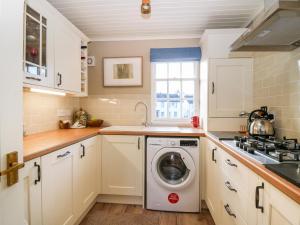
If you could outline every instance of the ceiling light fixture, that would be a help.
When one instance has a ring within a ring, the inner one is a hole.
[[[141,9],[141,13],[144,14],[149,14],[151,13],[151,9],[150,0],[142,0]]]

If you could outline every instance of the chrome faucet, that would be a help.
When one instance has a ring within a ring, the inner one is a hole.
[[[149,123],[148,122],[148,108],[147,104],[143,103],[145,102],[140,101],[136,103],[135,108],[135,112],[137,110],[137,106],[141,104],[142,105],[145,107],[145,111],[146,115],[145,122],[142,123],[142,126],[143,124],[146,128],[147,127],[151,124]]]

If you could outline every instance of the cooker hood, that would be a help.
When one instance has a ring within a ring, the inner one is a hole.
[[[265,1],[265,8],[247,27],[247,31],[231,45],[231,50],[234,51],[290,51],[300,46],[300,0],[271,0],[273,2],[271,4],[266,2],[271,2],[270,1]]]

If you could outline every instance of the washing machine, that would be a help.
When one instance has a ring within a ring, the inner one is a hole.
[[[200,195],[199,158],[199,138],[171,137],[147,137],[146,160],[146,197],[145,201],[147,209],[154,210],[184,212],[199,212],[200,206]]]

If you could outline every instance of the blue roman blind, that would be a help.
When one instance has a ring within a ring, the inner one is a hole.
[[[151,62],[169,62],[194,61],[200,61],[201,57],[201,49],[198,47],[189,47],[187,48],[154,48],[150,49],[150,58]]]

